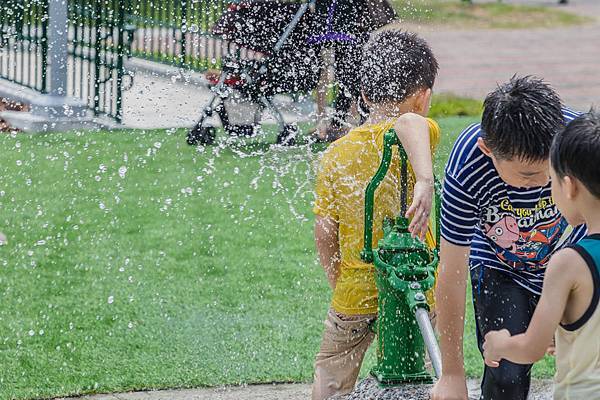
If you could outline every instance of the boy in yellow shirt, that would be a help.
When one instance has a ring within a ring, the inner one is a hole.
[[[440,131],[437,123],[425,117],[429,111],[432,89],[439,65],[427,43],[415,34],[390,29],[376,34],[365,47],[361,71],[361,93],[370,110],[369,120],[332,144],[323,155],[317,177],[314,211],[316,215],[315,240],[319,257],[333,291],[333,298],[327,315],[321,346],[316,358],[312,400],[319,400],[348,393],[353,390],[364,355],[374,338],[370,326],[377,317],[377,292],[373,266],[360,260],[360,251],[363,247],[364,209],[364,195],[366,187],[381,162],[384,133],[393,127],[409,158],[414,183],[407,186],[412,189],[412,203],[406,214],[412,218],[409,229],[414,236],[427,237],[430,245],[433,238],[427,233],[433,195],[432,153],[439,141]],[[395,153],[389,172],[375,194],[373,247],[383,235],[382,224],[383,218],[396,216],[400,211],[399,157]]]

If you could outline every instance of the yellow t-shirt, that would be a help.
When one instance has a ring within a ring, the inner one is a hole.
[[[395,119],[379,124],[363,125],[352,130],[344,137],[331,144],[322,157],[316,180],[316,198],[313,212],[318,215],[332,218],[340,225],[338,234],[341,256],[341,269],[331,304],[334,310],[340,313],[351,315],[377,313],[377,292],[373,265],[364,263],[359,257],[364,244],[364,201],[365,189],[375,173],[381,161],[384,135],[395,123]],[[384,218],[397,216],[400,211],[399,157],[395,146],[389,172],[375,193],[373,244],[374,248],[383,235],[382,223]],[[428,119],[430,132],[430,140],[432,155],[440,139],[440,128],[435,121]],[[429,232],[427,242],[431,247],[435,246],[433,235]],[[409,182],[408,186],[411,191],[408,195],[410,205],[413,182]]]

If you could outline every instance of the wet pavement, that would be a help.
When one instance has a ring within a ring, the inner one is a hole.
[[[87,396],[78,398],[88,400],[285,400],[306,400],[310,398],[310,384],[267,384],[265,385],[250,385],[213,388],[156,391]],[[547,380],[533,380],[529,400],[548,400],[552,398],[552,382]],[[477,399],[479,395],[479,380],[468,380],[469,399]],[[405,397],[405,399],[418,400],[412,397]],[[395,400],[400,400],[402,397],[394,397]],[[422,394],[423,389],[416,391]]]

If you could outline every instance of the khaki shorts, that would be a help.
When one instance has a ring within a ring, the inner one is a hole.
[[[338,313],[333,310],[329,309],[324,325],[325,325],[321,346],[316,358],[314,380],[312,391],[312,400],[323,400],[330,397],[350,393],[354,388],[364,356],[375,335],[370,326],[376,320],[377,314],[357,315],[350,316]]]
[[[376,336],[370,326],[377,320],[377,314],[355,315],[350,316],[338,313],[330,308],[324,323],[325,327],[320,350],[316,357],[315,364],[314,382],[312,388],[312,400],[321,400],[353,392],[365,353]],[[429,314],[432,325],[435,330],[436,316],[434,309]],[[431,371],[431,365],[428,354],[426,354],[426,368]]]

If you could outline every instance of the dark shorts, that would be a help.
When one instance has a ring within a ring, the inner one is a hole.
[[[539,297],[516,283],[508,274],[491,268],[478,267],[471,270],[471,279],[472,283],[477,339],[480,352],[484,353],[482,347],[485,334],[492,330],[506,329],[513,335],[525,332],[530,322],[537,304]],[[481,399],[486,400],[526,400],[529,391],[532,365],[520,365],[502,359],[498,368],[485,367],[481,388],[482,392]]]

